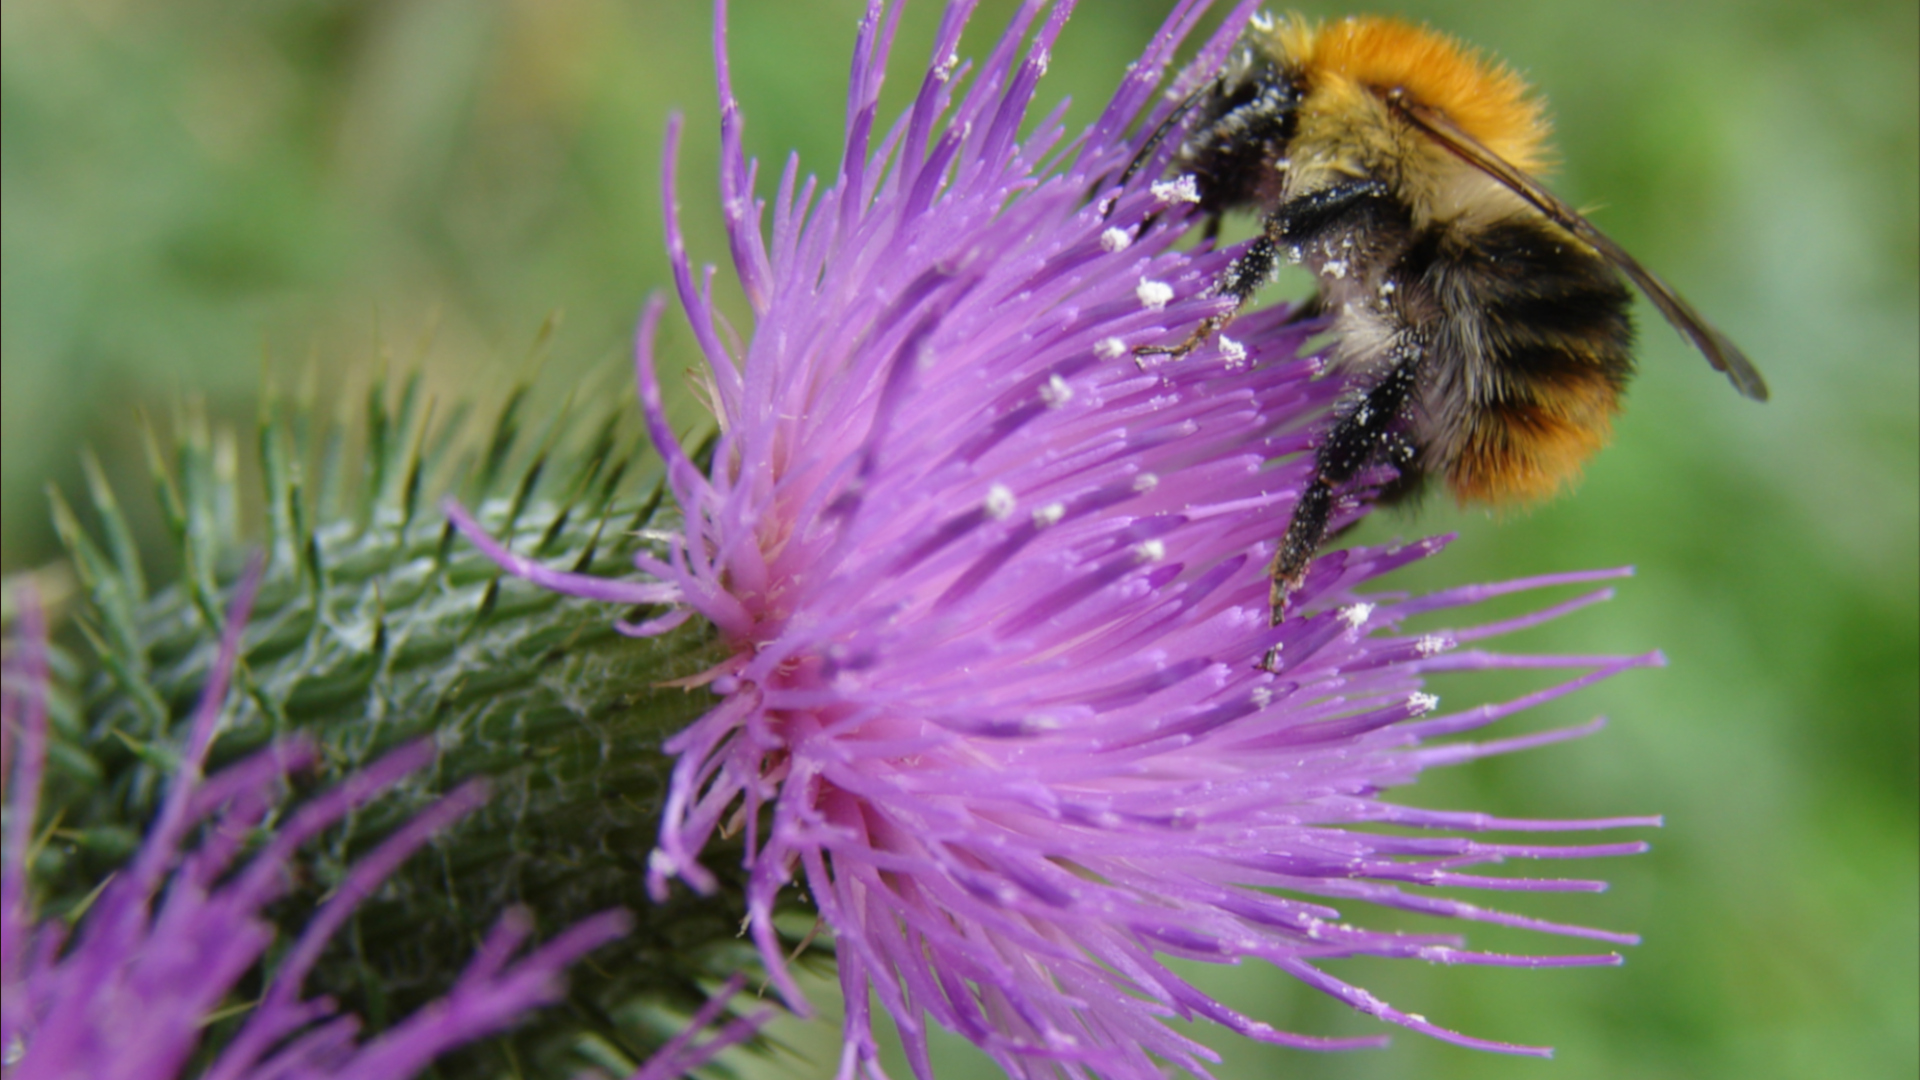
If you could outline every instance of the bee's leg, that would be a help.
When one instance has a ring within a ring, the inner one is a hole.
[[[1282,622],[1289,597],[1302,583],[1311,562],[1326,539],[1335,494],[1339,488],[1370,466],[1387,460],[1402,468],[1412,464],[1414,449],[1400,433],[1403,417],[1415,397],[1421,351],[1419,346],[1410,342],[1394,349],[1395,362],[1387,374],[1356,403],[1341,414],[1316,451],[1314,475],[1300,497],[1272,564],[1270,600],[1272,625]]]
[[[1145,346],[1134,349],[1135,358],[1157,355],[1184,358],[1229,323],[1274,273],[1283,258],[1299,259],[1301,247],[1337,229],[1349,229],[1366,220],[1403,222],[1407,211],[1394,200],[1388,187],[1379,180],[1367,179],[1342,183],[1291,199],[1275,208],[1265,217],[1262,233],[1223,273],[1213,289],[1215,294],[1230,297],[1234,302],[1232,308],[1201,321],[1183,341],[1173,346]]]
[[[1174,346],[1144,346],[1133,349],[1136,357],[1166,355],[1181,359],[1196,349],[1232,320],[1251,298],[1272,276],[1280,259],[1280,248],[1274,237],[1271,217],[1268,229],[1228,266],[1212,290],[1215,294],[1230,297],[1234,302],[1232,308],[1202,320],[1182,343]]]

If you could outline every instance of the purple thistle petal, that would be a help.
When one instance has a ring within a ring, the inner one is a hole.
[[[186,829],[194,823],[189,814],[195,791],[203,779],[203,765],[224,708],[228,682],[237,662],[240,635],[249,616],[263,569],[263,561],[257,556],[250,559],[239,583],[219,641],[216,659],[193,715],[174,781],[163,801],[151,831],[153,843],[143,846],[123,880],[102,897],[91,925],[105,930],[117,922],[123,909],[143,904],[157,890],[159,880],[175,859]]]
[[[485,799],[484,786],[473,781],[433,804],[358,862],[306,925],[300,937],[282,959],[259,1004],[209,1073],[207,1080],[235,1080],[254,1068],[273,1044],[311,1022],[298,995],[306,976],[333,934],[356,906],[433,834],[476,808]]]
[[[750,1039],[775,1014],[772,1009],[761,1009],[751,1014],[733,1019],[704,1044],[694,1045],[696,1037],[722,1015],[731,999],[746,986],[745,976],[735,975],[727,981],[689,1021],[683,1029],[659,1049],[629,1080],[671,1080],[701,1066],[725,1049]]]
[[[607,579],[547,569],[529,559],[516,555],[490,536],[484,529],[457,501],[450,499],[443,503],[442,510],[457,530],[504,570],[550,590],[587,599],[624,604],[657,604],[678,601],[680,597],[677,590],[668,585],[612,581]]]
[[[25,995],[18,992],[30,963],[25,954],[35,930],[26,894],[29,851],[46,759],[47,700],[48,677],[45,624],[37,593],[28,585],[19,595],[19,628],[4,667],[4,683],[0,685],[0,776],[5,777],[7,814],[4,858],[0,860],[0,986],[7,991],[0,995],[0,1054],[11,1060],[16,1041],[27,1028],[30,1018]],[[40,944],[43,953],[59,946],[50,936]]]
[[[351,1070],[338,1073],[362,1080],[406,1080],[448,1050],[505,1028],[530,1008],[555,1001],[562,995],[560,973],[571,962],[629,930],[631,919],[624,911],[608,911],[582,921],[510,965],[500,966],[529,930],[527,914],[510,910],[490,934],[479,955],[444,998],[427,1005],[389,1031],[368,1042],[353,1058]]]

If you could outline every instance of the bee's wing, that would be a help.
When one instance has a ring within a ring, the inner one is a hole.
[[[1741,350],[1709,323],[1681,296],[1562,200],[1473,138],[1438,111],[1390,94],[1388,101],[1417,127],[1442,146],[1506,186],[1555,223],[1598,252],[1634,282],[1677,330],[1686,336],[1716,369],[1725,373],[1743,396],[1763,401],[1769,397],[1765,381]]]

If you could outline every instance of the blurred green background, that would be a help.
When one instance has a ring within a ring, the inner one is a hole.
[[[1491,1057],[1401,1034],[1389,1051],[1327,1056],[1281,1051],[1196,1032],[1227,1053],[1222,1077],[1905,1078],[1918,1073],[1916,743],[1920,640],[1920,34],[1913,2],[1461,2],[1376,5],[1430,22],[1509,59],[1553,102],[1564,163],[1554,185],[1742,342],[1773,384],[1771,404],[1744,402],[1643,307],[1644,367],[1613,448],[1596,460],[1578,494],[1503,521],[1433,502],[1418,515],[1370,522],[1368,538],[1459,529],[1451,554],[1404,576],[1409,587],[1589,566],[1638,565],[1615,602],[1514,642],[1533,649],[1667,651],[1671,667],[1627,676],[1516,720],[1515,731],[1609,715],[1613,725],[1596,739],[1427,777],[1406,799],[1528,816],[1665,812],[1652,855],[1566,870],[1615,880],[1610,896],[1519,898],[1513,908],[1643,932],[1624,969],[1527,973],[1350,961],[1336,972],[1456,1030],[1559,1047],[1553,1063]],[[641,297],[667,283],[656,185],[667,112],[688,112],[683,198],[695,259],[720,259],[707,7],[607,0],[401,0],[397,2],[8,0],[2,11],[4,568],[11,574],[58,560],[42,486],[80,489],[79,449],[93,446],[124,493],[142,488],[135,410],[164,415],[182,395],[203,395],[214,415],[245,423],[265,370],[293,379],[311,363],[323,396],[363,378],[383,353],[421,361],[441,396],[487,392],[518,370],[544,315],[566,312],[546,375],[559,386],[620,363]],[[778,163],[790,147],[830,173],[858,2],[736,2],[734,56],[750,151]],[[1085,1],[1057,50],[1041,99],[1070,94],[1087,120],[1158,23],[1164,4]],[[1251,966],[1200,976],[1248,1013],[1295,1030],[1353,1034],[1377,1025]],[[784,1025],[792,1051],[755,1072],[806,1077],[831,1071],[833,1031]],[[938,4],[909,7],[895,69],[922,63]],[[996,1075],[972,1049],[948,1038],[945,1078]],[[976,17],[973,56],[1012,5],[993,0]],[[1476,931],[1484,946],[1541,952],[1552,942]],[[1459,686],[1459,700],[1539,684],[1485,680]],[[688,335],[675,329],[667,344],[691,363]],[[889,86],[897,104],[918,74]]]

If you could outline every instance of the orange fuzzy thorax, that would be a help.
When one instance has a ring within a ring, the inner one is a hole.
[[[1510,69],[1449,36],[1391,18],[1361,15],[1316,28],[1297,18],[1282,22],[1272,33],[1277,52],[1318,86],[1332,82],[1356,84],[1381,94],[1400,88],[1414,101],[1442,111],[1469,134],[1520,170],[1532,173],[1544,168],[1548,127],[1542,106],[1522,79]]]

